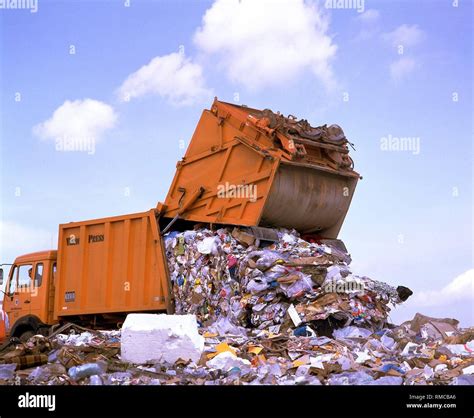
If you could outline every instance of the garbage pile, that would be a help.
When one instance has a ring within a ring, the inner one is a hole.
[[[352,274],[349,267],[351,260],[342,242],[337,240],[323,240],[313,236],[300,236],[297,232],[280,229],[264,232],[258,229],[224,228],[215,231],[207,229],[168,233],[165,243],[177,315],[129,314],[121,331],[102,331],[86,329],[75,324],[66,324],[48,336],[35,335],[25,343],[14,341],[0,351],[0,384],[19,385],[295,385],[433,385],[474,384],[474,328],[460,329],[456,320],[448,318],[436,319],[417,314],[412,320],[396,326],[387,322],[390,307],[406,300],[412,294],[408,288],[401,286],[395,288],[384,283]]]
[[[375,330],[384,326],[390,309],[388,305],[401,303],[411,294],[410,290],[401,286],[397,289],[384,283],[353,275],[349,268],[351,259],[342,242],[338,240],[303,239],[296,231],[273,230],[274,237],[260,239],[248,232],[238,229],[223,228],[216,231],[205,229],[171,233],[166,236],[166,249],[177,314],[190,313],[196,314],[204,327],[214,323],[225,324],[227,329],[238,326],[250,329],[267,330],[273,333],[285,332],[292,327],[304,325],[304,329],[297,331],[304,335],[317,331],[329,323],[331,329],[356,324]]]
[[[0,384],[17,385],[259,385],[437,385],[474,384],[474,328],[458,329],[456,320],[431,318],[417,314],[414,319],[396,327],[381,329],[375,332],[353,325],[335,330],[332,336],[297,336],[293,333],[273,334],[265,331],[259,336],[220,334],[205,328],[198,329],[206,341],[199,361],[178,359],[173,363],[158,361],[140,365],[123,362],[120,352],[120,331],[84,331],[71,326],[67,333],[57,334],[49,338],[39,335],[30,338],[27,343],[16,344],[6,352],[0,353]]]

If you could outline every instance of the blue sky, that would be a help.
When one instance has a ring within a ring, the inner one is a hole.
[[[397,308],[391,318],[397,322],[412,317],[417,310],[429,315],[457,317],[465,325],[473,325],[472,120],[472,3],[468,1],[362,1],[328,2],[282,2],[216,1],[56,1],[38,0],[37,10],[0,9],[1,111],[1,261],[10,263],[17,254],[56,246],[58,223],[146,210],[164,199],[176,168],[203,109],[210,106],[213,96],[258,108],[269,108],[308,119],[314,125],[338,123],[358,150],[352,154],[357,172],[363,174],[340,236],[353,256],[353,272],[394,284],[409,285],[417,294],[403,306]],[[60,150],[67,138],[93,140],[93,152]],[[412,147],[404,150],[384,146],[388,138],[411,138]]]

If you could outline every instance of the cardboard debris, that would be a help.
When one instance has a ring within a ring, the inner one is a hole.
[[[423,327],[407,342],[396,340],[397,327],[387,327],[376,331],[352,325],[334,330],[331,336],[297,336],[289,329],[286,333],[274,334],[260,330],[257,335],[216,335],[204,327],[199,328],[199,334],[203,335],[204,343],[202,357],[196,361],[178,358],[175,362],[150,360],[142,365],[125,361],[119,354],[121,331],[108,331],[94,332],[92,340],[89,332],[56,335],[50,338],[35,335],[25,344],[14,345],[6,352],[0,353],[0,360],[5,361],[16,357],[42,355],[47,357],[49,363],[20,370],[15,363],[0,364],[0,383],[9,384],[40,385],[44,384],[73,385],[160,385],[190,384],[231,385],[263,384],[286,385],[302,384],[323,385],[401,385],[427,385],[474,384],[474,342],[471,329],[454,328],[455,335],[444,339],[423,332]],[[471,336],[470,340],[463,344],[449,344],[450,339],[457,338],[463,340]],[[83,345],[83,340],[90,340],[88,345]],[[405,325],[411,328],[412,322],[408,321]]]
[[[276,329],[280,332],[293,326],[288,310],[293,304],[301,321],[316,329],[320,320],[347,325],[352,323],[376,329],[384,326],[390,309],[389,304],[397,304],[401,302],[396,288],[368,278],[353,275],[349,269],[350,256],[342,250],[338,240],[330,240],[325,244],[307,241],[301,238],[297,232],[283,229],[273,230],[279,239],[275,242],[267,241],[264,247],[248,238],[248,234],[237,228],[222,228],[215,231],[204,229],[181,232],[171,232],[165,236],[166,250],[177,314],[191,313],[197,316],[202,325],[208,326],[224,318],[233,326],[263,330]]]
[[[244,230],[223,228],[216,231],[205,229],[168,233],[165,242],[177,315],[129,314],[121,331],[96,331],[66,324],[48,338],[37,334],[25,343],[12,344],[0,353],[0,384],[109,385],[248,385],[261,384],[284,385],[427,385],[474,384],[474,328],[459,329],[457,320],[448,318],[431,318],[420,314],[397,327],[387,321],[391,306],[401,303],[412,291],[402,286],[394,287],[378,281],[352,274],[349,266],[351,259],[344,246],[336,240],[319,241],[313,238],[302,239],[295,231],[277,230],[278,240],[249,239]]]

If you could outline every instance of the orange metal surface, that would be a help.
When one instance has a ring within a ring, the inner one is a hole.
[[[32,253],[24,254],[20,256],[17,257],[14,264],[19,265],[17,264],[22,264],[26,262],[33,262],[45,260],[56,260],[57,256],[57,250],[47,250],[43,251],[40,251]]]
[[[3,342],[7,336],[8,334],[8,332],[6,324],[7,319],[6,318],[6,312],[5,312],[2,310],[0,310],[0,342]]]
[[[48,250],[21,255],[16,258],[10,272],[7,284],[5,288],[6,294],[3,299],[3,309],[8,316],[11,327],[19,319],[27,315],[33,315],[41,320],[44,324],[49,324],[53,322],[51,313],[49,310],[49,295],[52,284],[50,278],[53,265],[56,262],[57,250]],[[32,268],[31,280],[27,283],[19,283],[18,278],[18,269],[22,267],[25,268]],[[37,273],[41,265],[42,277],[40,282],[33,280]]]
[[[353,169],[344,133],[337,125],[313,128],[305,120],[298,121],[293,117],[286,118],[267,110],[262,111],[219,101],[215,99],[211,109],[203,112],[185,155],[177,165],[176,173],[161,211],[166,218],[179,218],[192,221],[249,226],[262,226],[295,228],[301,232],[318,232],[329,238],[336,238],[349,207],[359,176]]]
[[[164,248],[154,210],[145,212],[115,217],[64,224],[60,225],[58,251],[58,268],[55,293],[55,318],[76,315],[165,310],[170,308],[170,301],[168,277]]]

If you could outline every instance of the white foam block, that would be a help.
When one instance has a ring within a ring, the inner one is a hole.
[[[122,327],[121,334],[121,356],[123,361],[139,364],[164,361],[173,364],[177,359],[190,360],[198,362],[204,349],[204,338],[199,335],[197,323],[195,315],[140,314],[129,314]]]

